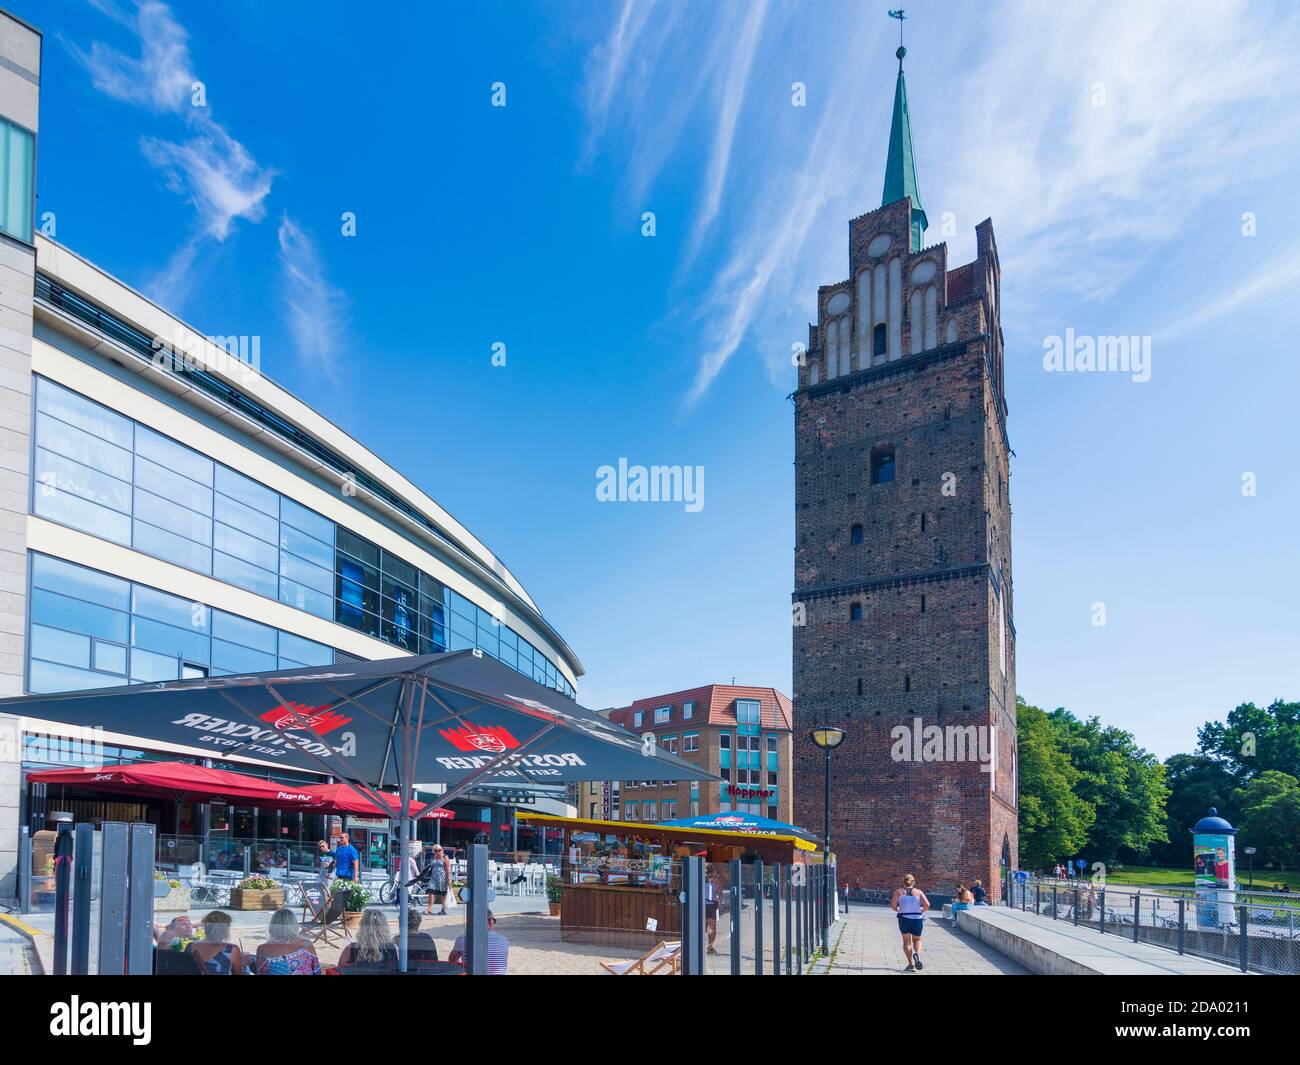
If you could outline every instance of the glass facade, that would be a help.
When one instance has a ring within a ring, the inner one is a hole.
[[[575,691],[551,660],[522,636],[483,609],[396,556],[250,478],[62,386],[36,378],[32,513],[207,575],[391,643],[413,654],[479,648],[533,679],[573,697]]]
[[[28,691],[42,693],[270,670],[332,663],[333,649],[292,634],[145,586],[34,552],[30,556],[31,591],[28,634]]]
[[[33,133],[0,118],[0,229],[11,236],[30,244],[33,240],[34,177],[35,154]]]

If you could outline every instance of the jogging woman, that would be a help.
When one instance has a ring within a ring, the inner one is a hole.
[[[902,887],[895,890],[891,902],[891,908],[896,911],[908,970],[922,970],[921,941],[924,924],[924,914],[930,907],[929,900],[921,890],[915,887],[915,879],[911,873],[903,877]]]

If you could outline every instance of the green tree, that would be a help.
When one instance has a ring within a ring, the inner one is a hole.
[[[1235,785],[1231,772],[1225,763],[1206,754],[1175,754],[1165,761],[1165,777],[1170,793],[1166,806],[1165,818],[1167,841],[1153,845],[1152,855],[1163,864],[1181,867],[1191,862],[1191,827],[1214,807],[1220,815],[1235,823],[1237,817],[1234,797]]]
[[[1103,726],[1096,717],[1083,721],[1060,707],[1047,716],[1079,776],[1075,792],[1097,812],[1086,843],[1087,858],[1108,863],[1148,856],[1152,844],[1168,841],[1165,817],[1169,789],[1165,783],[1165,769],[1153,754],[1138,746],[1132,734],[1115,726]]]
[[[1198,731],[1199,752],[1223,761],[1228,765],[1238,786],[1244,786],[1253,776],[1269,771],[1278,771],[1295,778],[1300,778],[1300,702],[1283,702],[1280,698],[1262,710],[1251,703],[1241,704],[1228,714],[1227,722],[1209,722]]]
[[[1257,847],[1256,866],[1272,864],[1282,868],[1294,868],[1300,856],[1300,781],[1288,774],[1275,770],[1267,770],[1260,773],[1236,793],[1236,803],[1239,811],[1238,846],[1251,845]]]
[[[1094,808],[1074,792],[1081,775],[1074,767],[1046,713],[1018,698],[1019,861],[1023,868],[1044,867],[1055,860],[1080,854],[1095,816]]]

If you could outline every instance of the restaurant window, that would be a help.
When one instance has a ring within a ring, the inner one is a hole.
[[[696,732],[683,735],[683,752],[688,753],[697,752],[699,749],[699,736]]]
[[[668,723],[671,718],[671,706],[654,709],[654,723],[659,724]]]

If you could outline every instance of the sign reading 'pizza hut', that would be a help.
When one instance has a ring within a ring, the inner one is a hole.
[[[438,756],[436,761],[445,768],[466,770],[479,768],[501,755],[520,746],[520,742],[503,726],[477,726],[466,724],[456,728],[439,729],[439,734],[457,750],[467,752],[483,752],[482,756],[473,754],[465,756]],[[533,776],[558,775],[558,767],[587,765],[575,752],[548,754],[522,754],[505,759],[501,763],[503,768],[517,769]]]

